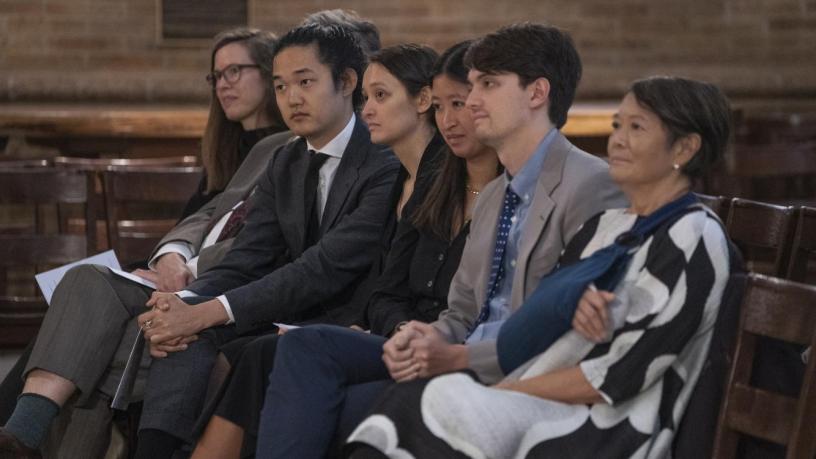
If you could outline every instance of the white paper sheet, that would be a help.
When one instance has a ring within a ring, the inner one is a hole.
[[[39,286],[47,303],[50,304],[51,298],[55,289],[67,271],[72,267],[83,264],[95,264],[105,266],[112,269],[121,270],[120,264],[113,250],[109,250],[99,254],[41,273],[35,275],[35,279]]]
[[[148,287],[155,290],[157,286],[152,282],[140,277],[134,274],[123,271],[120,269],[111,268],[111,272],[119,276]]]

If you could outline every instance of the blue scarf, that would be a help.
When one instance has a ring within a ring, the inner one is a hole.
[[[653,232],[663,224],[684,213],[687,207],[700,201],[690,192],[665,205],[646,217],[638,218],[632,229],[619,235],[613,244],[597,251],[590,256],[567,266],[558,266],[549,274],[543,277],[534,291],[516,312],[501,327],[497,340],[497,348],[499,363],[503,371],[508,374],[531,358],[545,351],[549,346],[570,329],[573,317],[579,301],[590,284],[594,284],[599,290],[613,291],[624,275],[633,254]]]

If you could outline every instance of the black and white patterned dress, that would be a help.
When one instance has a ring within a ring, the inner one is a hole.
[[[717,217],[695,204],[679,218],[657,230],[634,254],[624,279],[615,290],[616,299],[610,304],[611,340],[600,344],[590,343],[571,330],[518,372],[522,379],[578,365],[589,383],[601,394],[606,403],[571,405],[482,385],[467,371],[394,386],[373,412],[353,433],[348,441],[369,444],[393,458],[463,457],[490,458],[561,457],[582,458],[656,458],[669,457],[673,437],[703,365],[729,271],[728,242]],[[632,227],[637,216],[615,208],[588,220],[562,254],[562,264],[586,257],[613,242],[616,236]]]

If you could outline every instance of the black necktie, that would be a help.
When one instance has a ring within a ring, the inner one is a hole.
[[[307,218],[306,233],[304,249],[314,245],[318,240],[320,227],[318,199],[319,170],[329,156],[323,153],[317,153],[310,149],[310,158],[304,186],[305,210],[305,214]]]

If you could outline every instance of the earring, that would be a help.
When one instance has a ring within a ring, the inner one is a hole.
[[[679,164],[675,163],[673,165],[673,169],[675,170],[679,170],[680,166]]]

